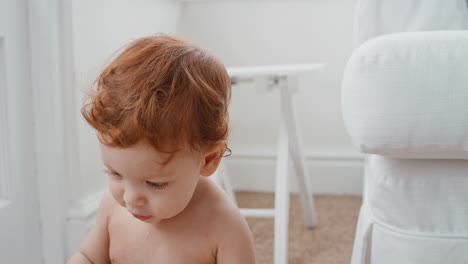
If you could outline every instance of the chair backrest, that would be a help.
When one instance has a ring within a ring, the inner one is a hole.
[[[354,27],[354,45],[357,47],[367,40],[381,35],[401,32],[439,30],[459,30],[468,29],[468,11],[467,4],[468,0],[359,0],[356,9]]]

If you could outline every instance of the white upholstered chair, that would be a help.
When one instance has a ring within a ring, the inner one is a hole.
[[[366,153],[363,202],[358,222],[351,264],[403,264],[407,263],[436,264],[457,264],[468,263],[468,29],[468,12],[465,0],[363,0],[357,4],[355,25],[355,40],[356,48],[346,67],[343,79],[342,98],[344,121],[353,143],[361,152]]]

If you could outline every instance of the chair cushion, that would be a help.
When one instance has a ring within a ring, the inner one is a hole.
[[[468,160],[416,160],[388,158],[376,155],[367,155],[365,167],[366,173],[364,193],[364,203],[377,223],[395,231],[400,231],[408,235],[426,235],[436,237],[468,238]]]
[[[354,33],[354,43],[356,47],[367,40],[381,35],[401,32],[416,31],[441,30],[459,30],[468,29],[468,10],[465,0],[360,0],[357,5],[355,14]]]
[[[343,115],[346,127],[353,143],[362,152],[402,158],[417,158],[468,159],[468,31],[439,31],[437,32],[424,32],[402,33],[381,36],[363,44],[354,52],[346,67],[343,79],[342,96]]]
[[[374,222],[365,204],[361,209],[358,228],[356,234],[353,250],[351,264],[364,264],[375,263],[382,264],[409,263],[440,264],[444,263],[457,264],[464,264],[468,263],[468,255],[466,251],[468,247],[468,237],[445,236],[417,235],[412,235],[405,232],[400,232]]]

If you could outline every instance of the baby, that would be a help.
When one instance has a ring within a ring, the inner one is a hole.
[[[79,250],[67,263],[111,263],[140,264],[149,263],[172,264],[206,264],[210,263],[243,264],[255,263],[253,241],[248,225],[235,205],[217,184],[207,178],[215,172],[225,152],[228,132],[228,105],[230,98],[230,80],[222,63],[208,52],[185,40],[165,35],[159,35],[138,39],[127,46],[101,73],[96,83],[96,89],[82,110],[83,116],[92,127],[96,129],[100,143],[101,155],[108,178],[108,190],[101,201],[95,225]]]

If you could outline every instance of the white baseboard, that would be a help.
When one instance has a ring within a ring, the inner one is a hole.
[[[362,195],[363,185],[363,165],[364,155],[354,151],[347,150],[325,149],[327,150],[310,151],[306,151],[305,156],[305,160],[309,173],[309,179],[310,189],[316,194],[339,194]],[[276,159],[275,150],[262,148],[239,148],[233,150],[233,155],[225,159],[228,174],[233,186],[236,191],[247,191],[274,192],[275,174],[275,161]],[[298,191],[293,169],[290,167],[291,183],[291,192],[297,192]]]

